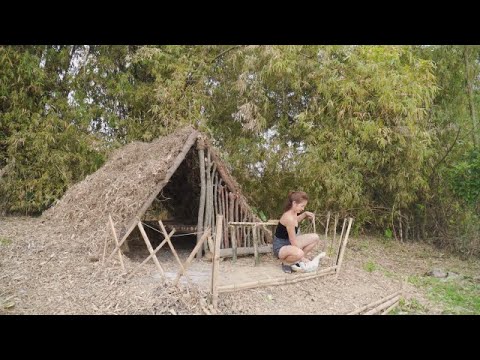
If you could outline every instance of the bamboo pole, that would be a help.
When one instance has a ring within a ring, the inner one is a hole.
[[[213,163],[213,168],[211,176],[211,190],[210,188],[211,195],[210,199],[211,203],[211,221],[210,228],[213,229],[215,228],[215,224],[216,216],[214,205],[214,199],[215,195],[214,188],[213,182],[214,183],[216,171],[216,167],[217,167],[215,163]]]
[[[215,219],[219,212],[218,193],[218,184],[219,186],[218,172],[215,172],[214,181],[214,203]],[[213,236],[215,236],[216,223],[215,225],[212,229]],[[213,249],[211,249],[211,250],[213,254]]]
[[[228,227],[229,215],[228,217],[229,209],[229,200],[228,195],[229,191],[228,187],[225,187],[224,189],[225,207],[225,211],[223,215],[224,216],[223,229],[224,227],[223,240],[224,248],[228,248],[229,247],[228,236]]]
[[[212,264],[212,275],[211,284],[212,304],[215,310],[217,308],[218,302],[218,285],[219,265],[219,261],[220,243],[222,239],[223,219],[223,215],[217,215],[217,233],[215,239],[215,245]]]
[[[398,306],[400,299],[399,297],[399,300],[394,303],[389,307],[380,314],[382,315],[386,315],[396,307]]]
[[[146,243],[147,248],[155,263],[162,276],[165,277],[164,271],[157,258],[154,252],[150,242],[145,231],[141,222],[142,221],[138,221],[138,226],[145,243]]]
[[[349,315],[356,315],[370,308],[374,307],[387,301],[401,294],[401,291],[397,291],[381,299],[368,304],[346,314]]]
[[[400,295],[398,295],[393,298],[379,305],[365,313],[364,315],[372,315],[376,314],[380,311],[384,310],[384,309],[389,307],[397,303],[400,299]]]
[[[260,259],[258,251],[258,238],[257,227],[255,224],[252,228],[253,243],[254,251],[254,260],[255,266],[259,265],[260,261]]]
[[[177,253],[167,232],[162,221],[160,219],[158,222],[166,240],[171,250],[181,269],[184,273],[185,269],[183,267],[183,265]]]
[[[325,240],[329,239],[328,238],[328,230],[330,218],[331,213],[330,212],[329,210],[327,214],[327,219],[325,229]]]
[[[212,187],[210,171],[212,166],[211,159],[210,151],[207,148],[206,166],[205,164],[206,171],[205,169],[206,179],[206,199],[204,224],[203,228],[205,228],[211,225],[212,208],[211,207],[211,187]],[[204,250],[207,251],[207,245],[208,244],[204,243]]]
[[[199,206],[197,228],[197,244],[201,238],[201,234],[203,230],[203,222],[205,207],[206,190],[205,177],[205,171],[204,144],[203,139],[199,138],[197,145],[199,157],[200,179],[200,186],[201,184]],[[200,250],[197,254],[197,258],[202,258],[202,253]]]
[[[235,204],[235,217],[233,221],[236,222],[241,221],[240,216],[240,212],[239,199],[238,195],[236,195]],[[236,235],[236,239],[238,239],[240,245],[241,241],[241,228],[237,227],[235,229]]]
[[[236,252],[237,256],[248,255],[254,254],[254,248],[252,247],[238,247],[237,243]],[[257,250],[259,254],[271,253],[272,251],[272,244],[267,244],[269,245],[259,246]],[[229,257],[233,257],[233,248],[229,248],[225,249],[221,249],[220,252],[220,257],[224,258]]]
[[[229,201],[229,221],[234,221],[234,205],[235,195],[231,192],[228,193]],[[228,222],[226,219],[227,234],[227,238],[228,238],[229,230]],[[228,247],[230,247],[230,240],[227,240],[228,244]],[[233,235],[233,230],[232,233]]]
[[[333,240],[334,244],[336,242],[337,228],[339,216],[338,213],[336,213],[334,219],[334,227],[333,236]]]
[[[338,276],[340,272],[346,247],[348,240],[349,234],[351,229],[352,221],[353,223],[353,218],[350,217],[349,220],[348,226],[344,239],[342,239],[342,246],[340,252],[338,261],[337,266],[336,276],[338,279]]]
[[[208,236],[210,236],[211,230],[212,229],[206,229],[206,230],[200,239],[200,240],[196,245],[187,259],[183,267],[183,271],[181,268],[180,270],[177,274],[176,278],[174,280],[173,284],[175,287],[178,283],[181,276],[187,271],[190,264],[193,259],[198,251],[200,250],[202,245],[205,241]]]
[[[230,222],[227,224],[237,226],[246,225],[259,226],[263,225],[270,226],[274,226],[278,225],[279,220],[270,220],[266,222]]]
[[[225,203],[223,194],[225,186],[224,185],[220,185],[219,187],[219,191],[220,209],[220,215],[224,216],[225,212]],[[223,233],[223,227],[222,229],[222,235]],[[218,228],[218,224],[217,222],[217,226]],[[223,246],[222,247],[223,249]]]
[[[134,273],[148,261],[153,256],[166,244],[167,240],[165,239],[154,249],[153,254],[151,254],[140,264],[130,273],[129,278],[133,277]],[[175,229],[172,229],[172,230],[169,235],[170,237],[175,233]]]
[[[344,233],[346,224],[347,218],[344,218],[341,234],[338,244],[337,249],[335,253],[335,257],[332,256],[332,266],[334,263],[338,263],[342,241],[344,237]],[[332,243],[333,245],[333,242]]]
[[[119,242],[117,236],[114,226],[113,220],[111,216],[111,214],[109,214],[109,221],[112,233],[113,233],[114,238],[116,246],[119,250],[118,249],[120,263],[123,271],[125,274],[126,272],[125,266],[123,260],[123,255],[121,251]]]
[[[237,247],[236,234],[236,230],[237,230],[234,226],[230,225],[229,227],[230,229],[232,244],[232,252],[233,260],[232,258],[233,263],[235,263],[237,259]]]
[[[256,281],[252,281],[238,284],[231,284],[219,286],[217,289],[219,293],[230,292],[251,289],[261,287],[276,285],[285,285],[316,278],[318,277],[335,274],[335,267],[329,267],[315,273],[305,273],[301,274],[289,275],[271,279],[265,279]]]

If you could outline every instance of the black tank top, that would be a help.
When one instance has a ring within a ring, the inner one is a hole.
[[[279,222],[277,227],[276,228],[275,236],[278,238],[287,239],[289,239],[288,233],[286,227],[282,224]],[[295,227],[295,232],[297,235],[298,231],[298,227],[299,226]]]

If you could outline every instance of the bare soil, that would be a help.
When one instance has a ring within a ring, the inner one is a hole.
[[[473,261],[463,261],[456,257],[444,253],[428,245],[406,244],[366,237],[350,237],[340,277],[328,276],[284,286],[277,286],[220,294],[218,311],[214,310],[208,303],[211,262],[205,259],[194,260],[188,272],[188,277],[183,277],[178,288],[170,285],[178,270],[178,264],[168,248],[161,249],[158,258],[166,273],[165,282],[152,261],[148,262],[130,278],[122,274],[117,255],[103,267],[98,254],[92,254],[73,236],[67,237],[65,229],[59,229],[51,222],[45,222],[40,218],[18,217],[2,217],[0,221],[0,314],[344,314],[393,292],[400,288],[402,279],[406,276],[422,276],[433,268],[438,267],[468,276],[478,276],[480,265]],[[234,264],[231,259],[225,259],[220,266],[220,283],[224,284],[284,275],[277,260],[267,254],[262,256],[261,264],[255,268],[252,256],[242,257]],[[406,302],[414,300],[425,309],[422,313],[439,314],[443,311],[441,306],[429,302],[422,290],[408,284],[406,288]],[[148,254],[144,249],[124,257],[126,266],[129,272],[138,266]],[[185,260],[192,249],[177,239],[174,243],[181,259]],[[329,259],[325,259],[320,266],[329,266]]]

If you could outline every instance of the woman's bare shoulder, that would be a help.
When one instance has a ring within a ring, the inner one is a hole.
[[[281,216],[280,221],[284,226],[294,226],[296,225],[296,221],[295,220],[290,214],[286,213],[285,213]]]

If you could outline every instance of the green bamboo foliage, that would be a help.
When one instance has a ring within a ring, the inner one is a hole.
[[[267,46],[241,45],[212,46],[28,46],[0,47],[0,204],[5,212],[39,213],[61,196],[68,187],[99,167],[110,149],[135,140],[149,141],[189,123],[212,136],[254,206],[272,218],[279,216],[287,191],[301,188],[311,195],[310,207],[318,211],[335,210],[356,216],[356,230],[390,231],[398,237],[398,221],[420,238],[460,236],[461,224],[455,231],[447,219],[467,204],[471,212],[465,219],[474,219],[478,211],[476,180],[466,183],[468,169],[476,169],[477,126],[479,49],[474,46]]]

